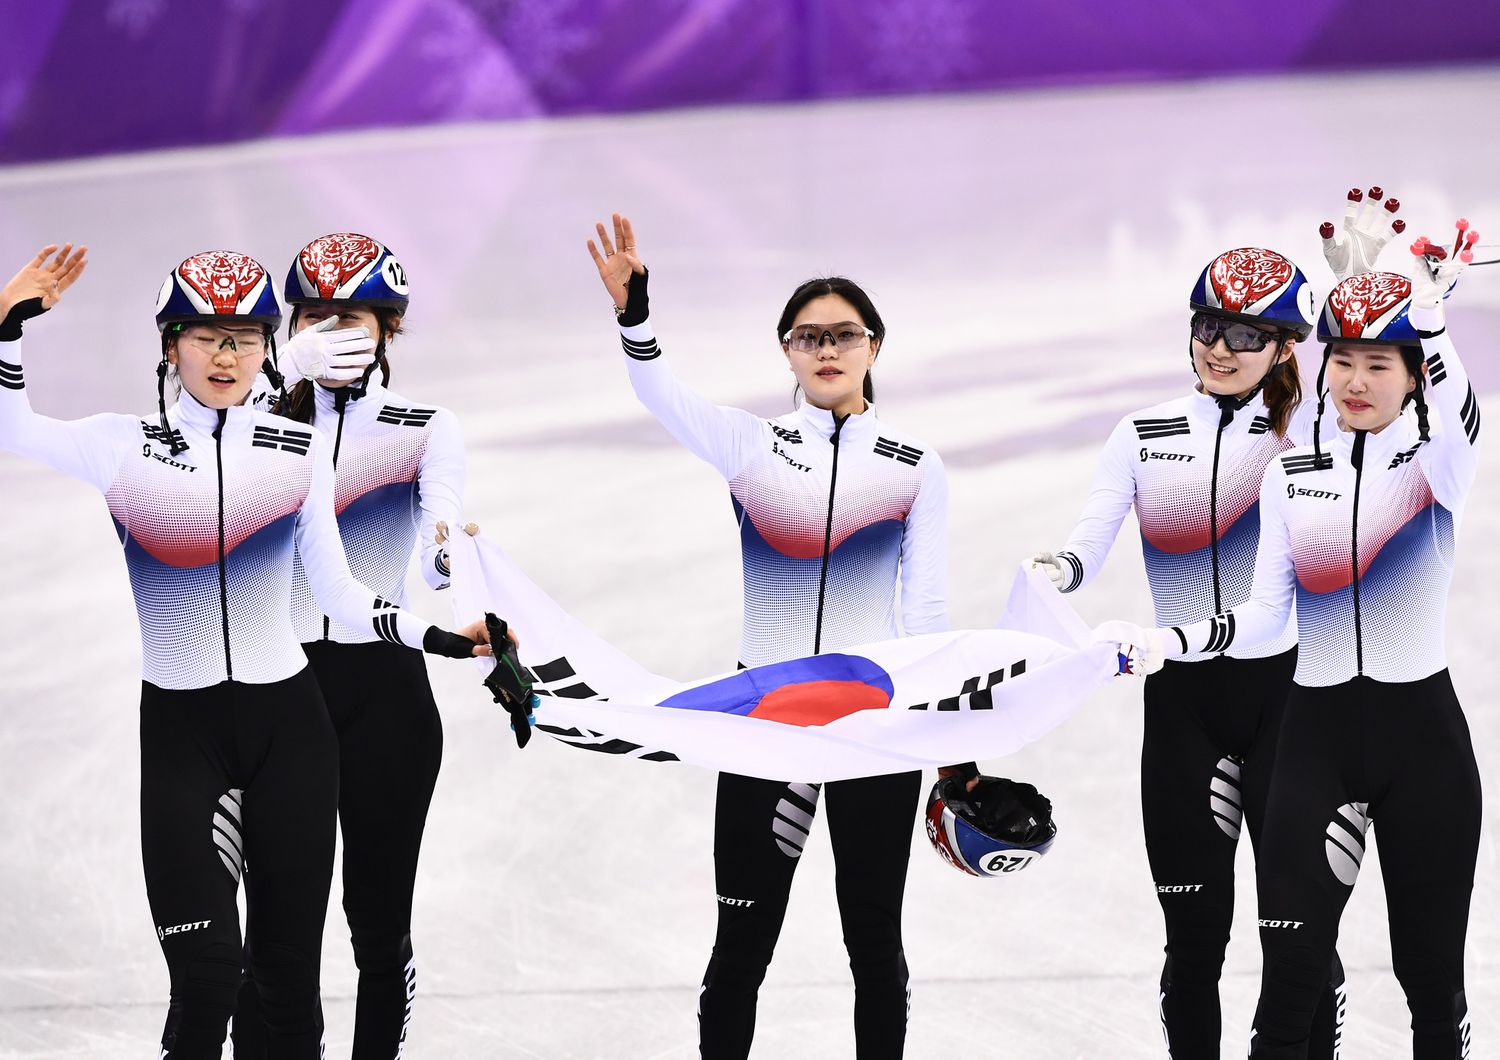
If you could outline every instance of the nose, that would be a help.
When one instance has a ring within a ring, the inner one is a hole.
[[[817,353],[820,358],[824,356],[825,340],[828,352],[828,355],[836,357],[838,354],[837,344],[832,332],[826,330],[819,335]]]

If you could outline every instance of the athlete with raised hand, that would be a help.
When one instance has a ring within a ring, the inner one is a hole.
[[[614,303],[631,382],[639,399],[676,439],[727,479],[740,529],[745,593],[740,664],[754,666],[908,634],[945,630],[947,485],[942,463],[928,447],[877,418],[871,375],[886,327],[862,288],[840,277],[811,280],[796,288],[776,326],[780,349],[804,396],[792,412],[772,420],[708,402],[674,377],[654,336],[648,310],[647,277],[630,220],[616,214],[611,235],[601,223],[589,250]],[[700,1055],[711,1060],[747,1057],[753,1037],[757,996],[783,923],[792,877],[812,825],[820,785],[720,774],[715,815],[715,869],[719,927],[699,999]],[[909,983],[900,930],[904,886],[921,785],[919,771],[825,784],[839,907],[855,988],[855,1039],[860,1060],[903,1055]]]
[[[303,378],[290,389],[284,414],[316,428],[332,452],[334,501],[340,535],[355,577],[398,605],[404,604],[406,575],[415,545],[420,544],[422,576],[433,589],[447,589],[449,570],[442,546],[450,523],[456,526],[462,510],[465,458],[457,420],[447,409],[415,403],[386,388],[390,378],[389,348],[401,331],[410,300],[406,271],[389,247],[358,233],[334,233],[314,239],[299,251],[288,272],[283,298],[293,309],[281,361]],[[414,886],[421,839],[441,760],[442,725],[423,660],[361,627],[348,625],[324,613],[314,598],[305,570],[298,563],[292,585],[293,624],[331,715],[339,752],[339,815],[343,839],[343,900],[359,975],[352,1057],[356,1060],[388,1060],[405,1049],[418,987],[410,935]],[[234,1023],[235,1054],[238,1060],[266,1057],[253,978],[247,977]]]
[[[1312,293],[1301,271],[1281,254],[1258,248],[1242,248],[1219,255],[1204,268],[1190,294],[1190,362],[1197,380],[1189,394],[1128,414],[1108,438],[1085,508],[1062,550],[1032,557],[1063,593],[1079,589],[1098,573],[1132,504],[1138,517],[1148,580],[1160,623],[1197,621],[1249,597],[1259,530],[1259,489],[1266,466],[1310,428],[1313,406],[1303,402],[1294,349],[1312,333]],[[1288,621],[1273,639],[1242,651],[1197,651],[1147,679],[1140,781],[1145,845],[1167,931],[1158,1002],[1168,1054],[1176,1060],[1219,1058],[1222,1021],[1218,986],[1233,918],[1235,853],[1242,826],[1258,848],[1281,715],[1297,657],[1296,633]],[[1335,958],[1320,990],[1316,1055],[1332,1057],[1342,999],[1342,972]]]
[[[156,422],[109,414],[62,422],[33,412],[26,393],[19,339],[24,321],[52,307],[85,266],[84,252],[48,247],[0,292],[0,446],[88,482],[104,494],[124,549],[143,641],[141,831],[147,893],[171,977],[171,1000],[159,1054],[172,1060],[219,1057],[240,979],[240,935],[235,891],[245,862],[253,863],[255,886],[247,893],[248,931],[256,937],[255,967],[271,1055],[297,1060],[319,1057],[323,1033],[318,1001],[320,945],[332,870],[338,751],[322,697],[297,641],[289,606],[295,550],[321,607],[343,624],[371,630],[385,642],[457,658],[490,653],[482,620],[454,634],[429,625],[353,580],[337,534],[329,452],[318,432],[245,404],[281,315],[262,266],[242,254],[217,251],[194,255],[173,269],[158,297],[160,409]],[[165,383],[174,373],[182,393],[168,410]]]
[[[1106,622],[1095,635],[1144,647],[1146,658],[1255,647],[1278,638],[1295,606],[1301,649],[1283,723],[1256,866],[1264,974],[1249,1052],[1255,1058],[1305,1058],[1319,972],[1333,952],[1342,910],[1356,881],[1371,821],[1396,852],[1420,835],[1422,855],[1382,858],[1394,970],[1411,1008],[1414,1060],[1467,1057],[1472,1049],[1462,958],[1480,831],[1480,780],[1467,725],[1448,673],[1443,632],[1458,527],[1475,474],[1481,417],[1475,393],[1445,328],[1443,301],[1472,256],[1473,235],[1462,220],[1453,250],[1417,240],[1411,280],[1385,271],[1352,276],[1333,288],[1317,327],[1325,348],[1313,444],[1282,453],[1267,467],[1261,490],[1261,533],[1251,598],[1202,621],[1152,629]],[[1323,415],[1325,375],[1337,422]],[[1441,416],[1435,428],[1427,419],[1428,395]]]

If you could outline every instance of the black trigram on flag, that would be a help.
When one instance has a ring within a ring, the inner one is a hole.
[[[678,757],[670,752],[661,750],[651,750],[628,741],[606,737],[592,730],[560,727],[538,722],[537,729],[574,748],[653,761],[679,761]]]
[[[299,455],[307,455],[311,442],[311,432],[288,430],[281,430],[273,427],[256,425],[252,445],[256,447],[279,449]]]
[[[574,748],[653,761],[677,761],[678,757],[670,752],[650,749],[628,741],[608,737],[592,730],[551,725],[540,719],[536,725],[537,729]],[[564,656],[529,670],[534,681],[533,691],[537,696],[575,699],[596,698],[606,702],[608,697],[601,697],[585,682],[577,677],[575,669]],[[545,706],[541,714],[545,718]]]
[[[1253,417],[1248,433],[1253,436],[1258,435],[1262,435],[1268,432],[1271,426],[1270,420],[1266,417],[1257,415]]]
[[[388,424],[421,427],[427,425],[435,414],[436,409],[404,408],[386,404],[377,415],[377,421]]]
[[[1141,441],[1177,435],[1191,434],[1186,415],[1172,418],[1151,418],[1134,420],[1133,424]]]
[[[576,677],[576,672],[565,656],[532,668],[535,681],[534,693],[539,696],[550,696],[575,699],[602,698],[587,683]]]
[[[21,365],[0,361],[0,386],[7,389],[18,390],[24,389],[24,383]]]
[[[921,703],[908,706],[907,710],[936,710],[940,711],[985,710],[993,709],[992,687],[1001,683],[1008,677],[1013,680],[1026,672],[1027,664],[1025,659],[1021,659],[985,675],[972,676],[964,681],[958,695],[939,700],[935,703]]]
[[[913,466],[917,465],[923,455],[922,450],[881,437],[877,437],[873,450],[875,454],[891,458]]]

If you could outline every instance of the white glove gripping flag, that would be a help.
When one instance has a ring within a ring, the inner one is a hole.
[[[1471,228],[1466,218],[1459,218],[1455,223],[1457,237],[1451,251],[1423,236],[1419,236],[1410,247],[1413,256],[1411,305],[1416,309],[1438,313],[1440,321],[1443,303],[1457,283],[1463,271],[1474,259],[1474,248],[1479,237],[1478,232]]]
[[[520,637],[522,659],[535,676],[537,729],[573,746],[652,760],[680,760],[703,767],[765,778],[820,782],[899,772],[1007,755],[1044,735],[1071,716],[1087,697],[1119,673],[1118,644],[1092,642],[1087,628],[1040,571],[1018,571],[1000,628],[931,634],[886,641],[687,682],[652,674],[576,622],[542,592],[493,541],[461,535],[450,540],[453,605],[463,615],[490,611],[507,619]]]

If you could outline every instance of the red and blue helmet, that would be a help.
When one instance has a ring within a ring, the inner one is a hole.
[[[1314,331],[1312,291],[1302,271],[1284,256],[1267,249],[1248,247],[1228,251],[1216,257],[1203,269],[1190,295],[1189,304],[1191,309],[1260,325],[1271,325],[1294,332],[1302,339],[1308,338]]]
[[[156,321],[160,332],[172,324],[195,323],[224,323],[230,320],[262,324],[273,330],[279,325],[282,315],[264,267],[252,257],[232,251],[215,250],[196,254],[183,260],[171,273],[160,288],[156,310]]]
[[[926,831],[930,842],[943,860],[965,874],[985,877],[1006,875],[1025,869],[1049,851],[1057,835],[1050,802],[1031,785],[1002,778],[981,776],[973,791],[967,791],[965,777],[953,776],[940,779],[932,789],[926,809]]]
[[[1395,272],[1370,272],[1352,276],[1337,284],[1327,297],[1318,325],[1318,339],[1325,343],[1375,343],[1420,347],[1420,337],[1408,318],[1412,289],[1410,280]]]
[[[409,290],[405,269],[389,248],[372,238],[356,233],[343,232],[320,236],[301,249],[289,270],[284,289],[284,299],[292,306],[314,302],[337,302],[395,309],[404,313],[409,303]]]

